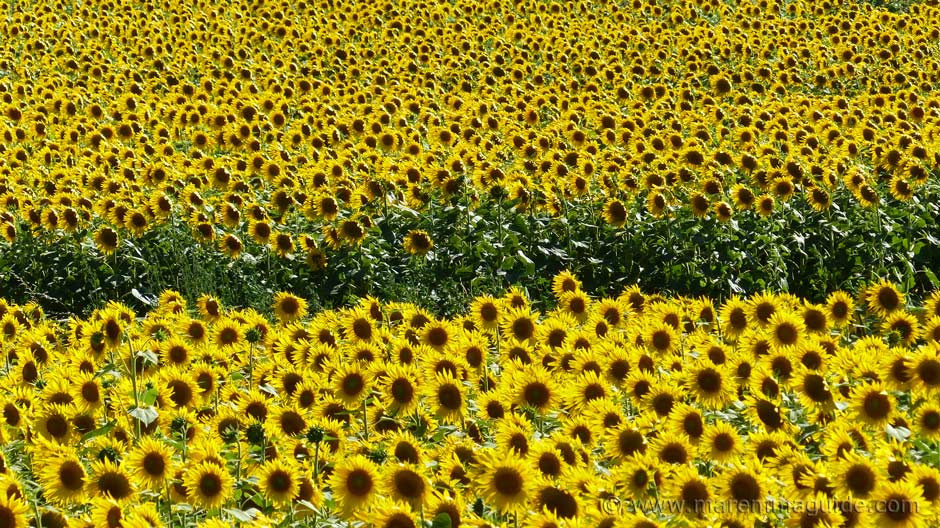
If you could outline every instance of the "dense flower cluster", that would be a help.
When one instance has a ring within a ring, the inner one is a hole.
[[[937,97],[940,7],[914,4],[906,14],[893,14],[861,2],[760,2],[736,4],[710,0],[618,3],[466,2],[445,3],[253,2],[230,0],[220,4],[160,2],[146,8],[124,1],[76,5],[65,2],[11,2],[0,50],[0,229],[10,242],[29,229],[53,240],[74,233],[107,254],[157,225],[173,223],[191,230],[195,239],[236,257],[245,252],[303,256],[313,268],[325,267],[330,249],[361,244],[396,205],[422,210],[435,203],[474,205],[501,199],[520,210],[561,217],[572,202],[587,203],[612,226],[652,221],[680,210],[725,221],[742,214],[768,216],[787,202],[805,212],[828,210],[839,192],[863,207],[906,207],[940,163],[940,101]],[[398,234],[408,253],[424,254],[432,243],[420,233]]]
[[[616,298],[594,299],[582,292],[577,277],[564,272],[552,280],[557,306],[540,314],[521,290],[476,298],[463,316],[442,320],[415,306],[367,298],[348,309],[310,313],[304,299],[285,293],[273,299],[274,322],[253,311],[227,309],[207,294],[192,307],[171,290],[142,318],[118,303],[65,323],[48,320],[37,307],[0,304],[0,344],[5,361],[0,399],[4,446],[0,491],[0,519],[17,528],[39,513],[43,526],[226,526],[240,521],[252,526],[305,526],[342,519],[388,528],[449,520],[451,527],[515,524],[534,527],[793,526],[926,528],[940,522],[940,291],[915,308],[891,282],[874,283],[856,296],[837,291],[822,305],[768,292],[716,305],[708,298],[665,298],[631,287]]]

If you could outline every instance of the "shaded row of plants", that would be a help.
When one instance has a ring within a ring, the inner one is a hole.
[[[598,295],[614,295],[635,282],[648,291],[724,298],[733,294],[765,290],[786,291],[815,300],[836,289],[852,290],[875,277],[886,278],[914,296],[940,287],[936,274],[940,266],[940,192],[932,182],[921,197],[907,203],[868,208],[857,207],[846,190],[834,192],[832,207],[819,213],[801,201],[777,202],[774,214],[764,218],[752,211],[735,212],[730,220],[695,216],[685,207],[664,218],[652,218],[639,200],[627,201],[627,223],[619,228],[605,221],[596,202],[589,200],[567,200],[561,219],[527,209],[495,192],[471,209],[459,196],[421,213],[397,205],[385,208],[361,244],[326,251],[326,268],[312,270],[302,256],[279,257],[268,248],[253,243],[248,233],[239,233],[246,246],[238,259],[229,258],[214,245],[194,243],[188,226],[175,220],[151,230],[137,238],[123,238],[115,255],[101,255],[85,232],[40,239],[22,225],[16,242],[0,247],[0,293],[15,302],[35,301],[51,314],[87,313],[112,298],[143,308],[165,289],[175,289],[190,299],[209,291],[229,305],[264,309],[273,292],[285,290],[305,296],[316,306],[333,307],[365,295],[419,303],[438,313],[451,314],[479,293],[498,293],[511,284],[533,292],[546,292],[548,279],[562,269],[570,269],[583,279],[586,290]],[[426,231],[434,247],[425,255],[409,254],[402,245],[406,232]]]

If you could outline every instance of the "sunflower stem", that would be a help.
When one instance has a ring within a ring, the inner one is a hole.
[[[318,477],[319,469],[319,465],[318,461],[319,457],[320,444],[318,441],[315,445],[314,462],[313,466],[314,468],[314,483],[317,484],[319,483]]]
[[[369,439],[369,435],[367,417],[367,408],[366,401],[367,400],[363,399],[361,409],[362,413],[363,429],[364,438],[367,440]]]
[[[139,396],[138,392],[136,370],[136,353],[134,349],[132,341],[128,335],[127,338],[128,346],[130,353],[130,363],[128,368],[132,383],[132,388],[135,404],[135,408],[140,408]],[[140,419],[135,417],[136,432],[137,438],[141,438],[141,426]]]
[[[248,381],[248,390],[250,391],[252,387],[253,381],[253,354],[254,344],[253,342],[249,344],[249,358]]]

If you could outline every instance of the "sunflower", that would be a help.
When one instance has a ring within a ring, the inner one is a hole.
[[[644,341],[650,350],[659,354],[664,355],[672,352],[677,348],[679,339],[674,327],[665,323],[655,323],[655,322],[646,326],[643,336]]]
[[[555,275],[552,279],[552,294],[559,300],[564,293],[580,291],[581,287],[581,282],[570,270],[566,269]]]
[[[876,284],[869,286],[865,294],[869,312],[873,313],[882,318],[883,318],[902,308],[905,303],[905,297],[893,283],[886,281],[881,281]]]
[[[766,193],[758,197],[755,201],[753,207],[760,217],[768,217],[773,213],[776,203],[774,196]]]
[[[214,462],[204,461],[187,468],[183,476],[183,483],[188,491],[188,500],[195,505],[208,509],[217,507],[225,503],[230,497],[233,491],[233,478],[225,468]]]
[[[417,528],[422,525],[417,520],[410,506],[406,503],[394,501],[384,497],[377,500],[370,511],[361,511],[357,516],[373,528]],[[448,526],[458,526],[451,521]]]
[[[537,316],[529,311],[527,306],[510,308],[501,318],[500,326],[504,335],[510,336],[521,342],[524,342],[535,337],[537,329]]]
[[[513,401],[520,405],[527,406],[540,412],[544,412],[552,407],[558,391],[554,379],[546,369],[539,365],[532,365],[517,372],[513,383],[515,397]]]
[[[418,405],[419,397],[418,371],[416,367],[409,365],[399,365],[393,364],[386,368],[386,374],[381,381],[381,390],[383,397],[383,401],[388,411],[392,413],[405,415],[409,413]]]
[[[729,462],[737,458],[742,451],[744,446],[743,441],[739,436],[735,429],[728,423],[724,421],[718,421],[713,424],[706,426],[701,443],[699,445],[699,451],[702,459],[709,460],[713,460],[720,463]]]
[[[373,462],[361,455],[353,455],[342,459],[337,462],[329,478],[329,483],[333,496],[347,518],[357,511],[364,511],[377,495],[380,480],[377,468]]]
[[[345,336],[352,341],[361,342],[370,342],[377,337],[378,333],[373,321],[366,310],[361,307],[357,307],[346,312],[342,320],[342,326]]]
[[[440,491],[434,491],[430,497],[425,512],[433,519],[446,519],[450,523],[449,525],[455,528],[466,525],[462,521],[465,514],[465,505],[463,500],[459,494],[453,496],[446,492]]]
[[[44,490],[44,497],[51,502],[57,504],[81,504],[84,499],[86,485],[89,479],[82,461],[72,449],[65,449],[56,453],[50,453],[43,457],[43,464],[38,473],[39,482]]]
[[[806,329],[805,325],[800,317],[793,313],[785,311],[778,311],[773,314],[768,322],[768,331],[772,344],[778,349],[790,350],[799,347],[806,335]]]
[[[331,383],[335,397],[339,399],[346,405],[347,409],[356,409],[365,397],[367,397],[370,391],[371,376],[368,372],[363,370],[359,364],[355,362],[346,362],[340,364],[336,370],[330,376]]]
[[[850,405],[853,415],[862,422],[877,428],[880,428],[890,423],[896,413],[897,405],[894,396],[888,393],[882,382],[875,382],[857,386],[852,392],[850,400]]]
[[[713,508],[712,501],[714,500],[711,483],[707,477],[700,476],[694,468],[686,466],[678,469],[671,477],[663,493],[674,501],[676,507],[674,513],[690,522],[701,521],[708,517]]]
[[[419,332],[419,339],[422,344],[431,348],[439,352],[445,349],[455,338],[456,331],[447,321],[431,321],[423,326]]]
[[[584,323],[590,315],[591,302],[586,294],[579,290],[577,291],[563,293],[559,298],[558,308],[566,314],[574,318],[579,322]]]
[[[410,230],[405,236],[403,242],[404,249],[411,255],[419,256],[423,256],[430,252],[434,246],[433,240],[427,232],[423,230]]]
[[[725,407],[733,397],[731,383],[732,379],[731,374],[725,367],[716,365],[708,361],[697,361],[688,370],[683,372],[685,380],[684,387],[698,403],[707,409],[719,409]]]
[[[715,479],[715,495],[723,500],[730,506],[729,511],[735,518],[743,521],[760,519],[766,516],[768,509],[766,498],[773,495],[774,490],[771,482],[762,472],[759,465],[736,463],[721,472]]]
[[[300,436],[306,433],[309,427],[309,420],[303,409],[289,405],[273,407],[264,425],[266,432],[273,438],[296,437]]]
[[[245,342],[245,329],[241,323],[234,319],[228,318],[221,318],[215,322],[212,328],[213,336],[212,342],[221,349],[230,351]]]
[[[302,318],[306,315],[307,309],[307,301],[304,299],[286,292],[280,292],[275,295],[273,308],[276,316],[281,323],[289,323]]]
[[[297,468],[291,464],[280,459],[276,459],[265,463],[256,470],[259,490],[269,500],[276,504],[281,505],[288,503],[298,495],[300,488],[301,476]]]
[[[140,442],[131,452],[128,456],[127,463],[138,483],[145,487],[159,491],[173,472],[173,449],[165,443],[152,437],[145,437]]]
[[[417,509],[422,508],[431,490],[431,484],[420,466],[407,463],[400,463],[396,465],[390,465],[384,468],[381,476],[382,484],[387,496],[397,501],[404,502]]]
[[[885,478],[873,463],[861,455],[854,452],[848,452],[833,465],[834,485],[840,496],[858,499],[869,499]]]
[[[535,485],[535,479],[524,461],[513,456],[509,456],[490,450],[481,455],[479,474],[475,481],[475,487],[479,496],[483,498],[502,514],[523,512],[528,502],[532,497]]]
[[[119,528],[129,526],[127,516],[125,513],[126,504],[110,498],[104,498],[100,497],[93,500],[91,504],[91,516],[94,526],[106,528]],[[48,519],[44,519],[43,526],[49,525]]]
[[[875,504],[874,524],[880,528],[921,528],[927,526],[925,517],[930,511],[925,503],[921,489],[915,484],[907,480],[884,483],[873,495],[873,500]]]
[[[940,392],[940,344],[936,343],[928,343],[920,348],[911,360],[909,364],[909,370],[912,375],[912,379],[911,383],[915,393],[929,397],[933,397]]]
[[[437,417],[446,423],[459,423],[465,416],[467,409],[467,401],[463,385],[448,372],[442,372],[434,375],[423,388],[426,400]]]
[[[501,314],[501,301],[491,296],[484,295],[474,298],[470,307],[470,317],[476,327],[484,331],[491,331],[497,329]]]
[[[70,410],[71,406],[56,404],[48,404],[38,410],[36,418],[34,419],[33,428],[42,438],[62,444],[68,444],[75,432]]]
[[[790,528],[819,527],[831,527],[846,526],[844,517],[837,501],[824,493],[816,493],[803,501],[804,506],[791,509],[785,523]]]
[[[732,296],[722,307],[719,312],[719,319],[721,323],[720,329],[726,338],[733,341],[748,329],[748,307],[747,302],[736,296]]]
[[[90,468],[92,476],[90,480],[91,484],[96,496],[100,496],[109,497],[119,501],[126,499],[132,496],[135,491],[134,485],[123,464],[118,464],[108,458],[102,458],[92,463]]]
[[[108,256],[112,255],[117,251],[120,241],[117,232],[109,227],[101,227],[94,233],[94,241],[96,246],[101,253]]]

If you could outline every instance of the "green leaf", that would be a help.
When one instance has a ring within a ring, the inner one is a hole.
[[[243,510],[231,508],[226,508],[222,510],[222,511],[230,515],[237,520],[241,522],[251,522],[254,520],[254,516],[248,512]]]
[[[160,392],[155,388],[150,388],[142,393],[141,398],[142,402],[148,406],[152,406],[155,402]]]
[[[116,420],[111,420],[111,421],[95,430],[89,432],[82,436],[82,437],[78,443],[82,444],[87,441],[107,434],[111,432],[116,426]]]
[[[431,524],[431,528],[450,528],[452,525],[452,521],[450,516],[447,512],[442,512],[435,517]]]
[[[140,421],[146,426],[148,426],[158,418],[159,414],[156,408],[151,406],[146,407],[137,407],[131,410],[129,414]]]

